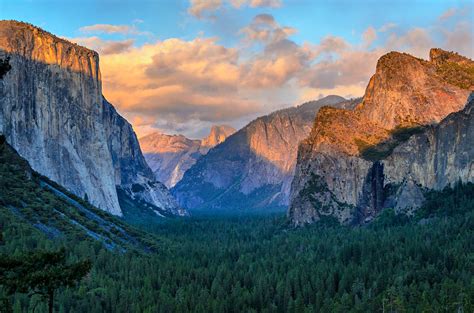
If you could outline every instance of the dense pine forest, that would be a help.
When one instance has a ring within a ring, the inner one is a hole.
[[[65,247],[70,263],[86,258],[92,262],[92,270],[76,287],[59,289],[56,294],[55,311],[61,312],[474,312],[474,184],[467,184],[428,195],[428,203],[411,219],[398,217],[390,210],[382,213],[374,224],[354,228],[338,226],[329,220],[310,227],[295,229],[288,225],[284,216],[248,217],[191,218],[184,220],[170,220],[158,225],[142,226],[152,233],[156,241],[156,252],[132,249],[116,251],[97,241],[72,239],[69,235],[52,239],[17,216],[4,206],[0,207],[3,240],[0,249],[2,255],[19,255],[40,249],[53,250]],[[17,293],[9,298],[13,312],[47,312],[47,304],[40,296]]]
[[[143,219],[134,219],[135,227],[94,207],[31,170],[27,162],[3,141],[0,145],[0,312],[283,312],[474,312],[474,184],[458,184],[442,191],[427,193],[425,205],[411,218],[395,214],[393,210],[383,211],[373,223],[361,226],[339,226],[336,221],[328,219],[304,228],[293,228],[284,215],[199,217],[163,219],[161,223],[143,223]]]

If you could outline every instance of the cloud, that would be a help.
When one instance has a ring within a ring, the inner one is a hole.
[[[198,92],[205,93],[223,89],[233,89],[238,83],[240,73],[238,65],[238,52],[234,49],[226,48],[215,43],[215,39],[211,38],[206,39],[198,38],[191,41],[185,41],[177,39],[170,39],[165,41],[160,44],[152,58],[152,62],[146,66],[145,73],[147,77],[153,80],[153,84],[156,88],[160,87],[180,84],[190,86],[194,92]]]
[[[94,36],[92,37],[87,37],[67,38],[71,41],[97,51],[102,55],[122,53],[128,50],[132,47],[134,43],[133,39],[122,40],[120,41],[104,40],[98,37]]]
[[[343,51],[337,53],[337,57],[323,60],[313,64],[311,67],[301,74],[299,82],[300,86],[322,89],[333,89],[342,86],[356,86],[365,87],[370,77],[374,72],[376,63],[378,59],[384,52],[380,50],[366,51],[347,45],[348,48]]]
[[[397,24],[392,22],[388,23],[387,23],[381,26],[377,31],[381,33],[386,32],[393,29],[393,28],[397,27]]]
[[[272,15],[268,14],[260,14],[255,16],[250,25],[240,30],[240,33],[244,34],[246,40],[250,42],[258,41],[266,43],[274,43],[285,39],[296,32],[294,28],[285,26],[281,26],[277,23]]]
[[[451,8],[449,9],[448,9],[444,12],[442,14],[439,18],[439,20],[444,21],[449,19],[457,14],[457,9],[455,8]]]
[[[194,16],[200,18],[202,17],[204,12],[210,12],[214,11],[218,9],[222,6],[222,0],[190,0],[190,7],[188,8],[188,12],[189,14]]]
[[[101,24],[94,24],[96,25],[91,25],[82,27],[79,29],[81,32],[88,33],[95,33],[99,34],[103,33],[110,34],[136,34],[140,33],[135,26],[125,25],[121,25]]]
[[[241,72],[237,51],[217,44],[215,38],[199,38],[189,41],[174,38],[135,48],[121,54],[107,55],[101,58],[104,92],[107,97],[122,112],[128,117],[147,116],[146,124],[135,125],[136,129],[140,133],[154,127],[158,121],[166,120],[175,128],[184,129],[185,133],[190,134],[201,131],[192,128],[199,124],[208,126],[213,123],[238,119],[261,112],[261,105],[255,99],[249,99],[240,82]],[[190,120],[201,121],[201,123],[185,124]]]
[[[331,36],[326,37],[317,45],[312,45],[311,49],[315,56],[309,68],[303,70],[297,74],[299,87],[302,91],[301,99],[308,100],[311,96],[334,94],[353,97],[362,95],[369,78],[374,73],[377,61],[382,55],[391,51],[402,51],[427,60],[430,48],[437,47],[458,52],[473,59],[474,54],[474,42],[472,30],[471,15],[457,10],[443,14],[436,23],[428,27],[415,27],[407,29],[402,29],[394,23],[387,23],[377,30],[371,26],[363,32],[361,44],[350,44],[342,38]]]
[[[242,84],[250,88],[271,88],[280,87],[288,82],[298,74],[304,67],[308,65],[313,55],[306,46],[300,46],[288,38],[298,31],[294,28],[280,25],[271,14],[258,14],[248,26],[241,29],[239,33],[243,35],[244,51],[248,47],[256,46],[261,48],[261,50],[248,59],[246,63],[241,65],[242,70],[241,79]]]
[[[472,30],[473,24],[466,22],[462,21],[457,23],[453,31],[449,31],[445,29],[440,29],[440,33],[444,40],[444,47],[447,49],[454,49],[458,52],[473,59],[474,57],[474,35]]]
[[[279,7],[283,4],[281,0],[190,0],[190,5],[187,11],[190,15],[198,18],[202,18],[207,16],[211,14],[225,6],[229,6],[238,9],[244,7],[250,7],[254,8],[261,7],[270,7],[274,8]]]
[[[377,33],[375,29],[371,26],[370,26],[363,32],[362,37],[363,41],[363,45],[366,47],[368,47],[375,41],[377,37]]]
[[[230,2],[235,8],[239,8],[243,6],[249,6],[254,8],[257,7],[279,7],[283,4],[281,0],[230,0]]]
[[[108,41],[95,37],[81,38],[83,44],[92,46],[102,52],[101,60],[104,94],[133,124],[140,136],[156,129],[195,137],[206,132],[211,124],[228,123],[238,127],[255,117],[298,102],[314,99],[323,95],[338,94],[347,97],[362,96],[370,77],[374,73],[377,61],[384,54],[393,50],[407,52],[426,59],[431,47],[440,47],[472,57],[473,40],[470,21],[456,15],[440,20],[428,27],[414,27],[405,29],[390,22],[377,29],[369,25],[360,35],[358,42],[350,42],[341,37],[328,34],[316,43],[297,43],[291,39],[298,29],[280,24],[271,14],[259,14],[239,32],[240,41],[231,48],[220,43],[219,38],[201,36],[191,40],[172,38],[134,47],[133,42],[121,41]],[[253,5],[249,0],[240,5]]]
[[[426,58],[428,54],[431,47],[436,46],[430,34],[429,30],[422,28],[414,28],[409,30],[403,34],[391,33],[386,41],[385,45],[388,50],[403,51],[419,57],[423,57]]]

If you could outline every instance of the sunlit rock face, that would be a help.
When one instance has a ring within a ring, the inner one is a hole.
[[[466,102],[472,82],[469,78],[469,72],[468,68],[472,62],[468,59],[452,53],[446,52],[440,49],[432,49],[430,54],[432,60],[428,61],[416,58],[408,54],[392,52],[381,57],[377,65],[376,72],[372,77],[367,87],[363,102],[358,106],[357,111],[365,118],[374,122],[387,129],[404,126],[424,125],[438,122],[452,112],[461,110]],[[468,79],[466,83],[462,77],[467,74]]]
[[[37,171],[62,185],[77,195],[82,197],[86,195],[91,203],[116,215],[122,215],[115,186],[125,186],[135,183],[144,183],[154,179],[152,172],[145,162],[135,135],[131,127],[102,96],[98,53],[69,42],[28,24],[12,21],[0,21],[0,58],[10,57],[11,69],[0,82],[0,132],[6,135],[7,140],[31,165]]]
[[[206,137],[201,140],[200,146],[200,152],[205,155],[210,149],[225,141],[226,139],[236,131],[234,128],[226,125],[215,125],[211,127],[210,134]]]
[[[255,120],[228,138],[221,144],[212,149],[185,173],[183,178],[172,190],[181,205],[191,210],[230,211],[246,210],[252,212],[268,210],[283,210],[288,203],[288,199],[291,181],[294,173],[298,142],[308,136],[316,113],[324,105],[348,108],[352,107],[361,100],[348,101],[341,97],[335,96],[330,96],[320,100],[306,103],[300,106],[281,110]]]
[[[472,181],[472,158],[472,132],[471,127],[459,121],[470,114],[456,113],[456,123],[449,114],[463,109],[474,86],[474,62],[456,54],[432,48],[430,61],[421,60],[406,54],[392,52],[379,59],[375,75],[371,79],[362,102],[352,111],[323,108],[317,115],[310,136],[300,144],[295,176],[292,185],[288,217],[297,225],[314,222],[325,216],[336,217],[342,224],[369,222],[383,207],[394,207],[397,211],[410,213],[423,202],[423,188],[439,189],[458,180]],[[461,126],[453,127],[459,122]]]
[[[169,135],[156,132],[148,135],[139,139],[141,147],[147,162],[155,174],[156,178],[170,188],[176,185],[182,178],[184,174],[191,166],[195,164],[197,159],[208,152],[213,147],[225,141],[225,139],[235,132],[235,129],[229,126],[220,125],[218,126],[213,126],[209,135],[201,140],[195,140],[189,139],[182,135]]]

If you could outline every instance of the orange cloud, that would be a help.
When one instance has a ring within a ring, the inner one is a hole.
[[[134,43],[133,39],[122,40],[120,41],[104,40],[98,37],[94,36],[92,37],[86,37],[68,38],[69,41],[85,46],[89,48],[98,51],[102,55],[121,53],[128,50],[132,47]]]
[[[137,127],[144,129],[148,129],[159,121],[164,119],[168,121],[168,127],[175,125],[180,125],[186,121],[203,121],[209,124],[241,118],[258,112],[262,109],[257,102],[246,98],[239,82],[241,74],[238,62],[238,52],[234,49],[230,49],[216,44],[215,39],[209,38],[199,38],[189,41],[177,39],[170,39],[130,50],[120,54],[106,55],[101,58],[104,94],[118,109],[129,117],[146,116]],[[144,126],[143,121],[148,122]]]
[[[76,38],[76,42],[84,44],[101,52],[101,66],[104,94],[133,124],[140,136],[154,129],[163,129],[169,132],[184,132],[187,136],[199,135],[213,123],[232,123],[237,128],[256,116],[305,100],[309,100],[330,94],[337,94],[347,97],[361,96],[380,56],[391,50],[405,51],[425,58],[432,45],[460,52],[472,58],[472,34],[469,30],[469,25],[461,21],[453,23],[457,16],[445,17],[453,26],[448,28],[441,24],[428,28],[414,28],[404,31],[394,24],[387,24],[377,30],[369,26],[361,36],[359,44],[352,44],[340,37],[328,36],[316,44],[308,43],[298,44],[290,39],[297,29],[281,25],[269,14],[260,14],[255,17],[251,23],[240,31],[241,40],[237,46],[231,48],[220,45],[217,38],[198,38],[191,40],[172,38],[147,44],[140,47],[133,47],[133,41],[107,41],[96,37]]]

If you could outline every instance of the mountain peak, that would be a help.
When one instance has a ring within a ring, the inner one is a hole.
[[[472,66],[473,61],[457,53],[452,51],[448,51],[438,48],[433,48],[431,49],[430,50],[430,62],[438,66],[449,62],[461,64],[471,64]]]
[[[233,127],[226,125],[215,125],[211,127],[211,129],[210,134],[206,137],[202,139],[201,144],[202,147],[210,148],[215,146],[223,142],[228,137],[237,131]]]
[[[362,103],[357,107],[356,111],[366,118],[378,123],[384,128],[391,129],[401,126],[410,126],[437,123],[448,114],[463,108],[470,91],[474,85],[474,66],[472,61],[456,54],[437,49],[431,49],[431,61],[423,60],[405,53],[391,52],[381,57],[377,64],[376,72],[370,80]]]
[[[176,153],[199,147],[199,140],[193,140],[186,137],[180,134],[178,135],[173,135],[165,134],[157,131],[142,137],[139,139],[140,145],[143,153]]]
[[[0,31],[5,32],[10,32],[10,39],[12,39],[16,36],[26,33],[34,34],[33,36],[51,39],[53,42],[62,44],[69,45],[88,54],[93,54],[98,56],[98,53],[95,51],[85,47],[72,42],[66,39],[57,36],[37,26],[25,22],[13,20],[0,20]]]
[[[87,75],[96,80],[97,85],[101,78],[99,67],[99,56],[97,52],[78,45],[56,36],[40,28],[27,23],[10,20],[2,20],[0,23],[0,53],[9,53],[44,64],[56,65],[62,68]]]

